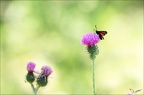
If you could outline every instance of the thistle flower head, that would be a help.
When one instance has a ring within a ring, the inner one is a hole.
[[[34,69],[36,65],[34,64],[36,63],[30,62],[27,64],[27,69],[29,73],[35,72],[34,71]]]
[[[48,76],[52,73],[52,69],[48,66],[43,66],[41,69],[42,71],[38,78],[37,79],[37,84],[40,86],[46,86],[48,82],[47,77],[48,79]]]
[[[99,36],[95,33],[87,33],[89,34],[85,34],[82,38],[81,40],[82,44],[89,46],[93,46],[99,42],[100,40]]]
[[[87,46],[87,50],[90,55],[90,57],[93,61],[96,57],[96,56],[99,52],[97,45],[96,45],[100,40],[99,36],[95,33],[87,33],[89,34],[85,34],[82,38],[81,40],[82,44],[86,45]]]
[[[33,74],[35,66],[36,66],[35,63],[31,62],[30,61],[27,65],[27,70],[28,72],[26,76],[26,80],[31,83],[34,82],[35,78],[34,74]]]

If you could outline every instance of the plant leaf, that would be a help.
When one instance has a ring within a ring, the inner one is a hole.
[[[136,90],[135,93],[139,92],[143,89],[138,89],[140,90]]]

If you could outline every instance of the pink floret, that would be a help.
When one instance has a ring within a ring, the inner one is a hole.
[[[52,73],[52,69],[48,66],[44,66],[40,69],[43,71],[43,75],[48,76]]]
[[[28,72],[33,72],[36,65],[34,64],[36,63],[30,62],[27,64],[27,68]]]
[[[89,34],[85,34],[82,38],[81,40],[82,44],[89,46],[93,46],[99,42],[100,40],[99,36],[97,34],[93,33],[87,33]]]

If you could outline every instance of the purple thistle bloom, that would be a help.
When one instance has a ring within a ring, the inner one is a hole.
[[[126,94],[129,95],[134,95],[132,94]]]
[[[27,64],[27,69],[29,73],[32,73],[33,72],[36,65],[34,64],[36,63],[30,62]]]
[[[48,77],[52,72],[52,69],[48,66],[43,66],[41,69],[44,76]]]
[[[100,40],[99,36],[95,33],[87,33],[89,34],[85,34],[82,38],[81,40],[82,44],[89,46],[93,46],[99,42]]]

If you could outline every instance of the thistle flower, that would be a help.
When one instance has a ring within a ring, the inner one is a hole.
[[[94,69],[95,71],[94,61],[96,57],[96,56],[99,52],[99,50],[96,44],[100,41],[100,37],[95,33],[89,33],[87,34],[86,34],[83,36],[81,40],[82,44],[86,45],[87,46],[87,50],[89,54],[91,59],[92,59],[92,72],[93,78],[92,76],[93,87],[93,91],[94,95],[96,95],[95,86],[95,76]]]
[[[34,74],[33,74],[35,66],[36,66],[35,63],[31,62],[30,61],[27,65],[27,70],[28,72],[26,76],[26,80],[31,83],[34,82],[35,78]]]
[[[82,44],[86,45],[87,46],[91,46],[91,47],[98,43],[100,40],[99,36],[95,33],[87,33],[89,34],[85,34],[82,38],[81,40]]]
[[[85,34],[82,38],[81,40],[82,44],[83,44],[87,46],[87,50],[90,55],[90,57],[93,61],[94,60],[96,56],[99,52],[97,45],[96,45],[100,40],[99,36],[95,33],[87,33],[89,34]]]
[[[43,66],[41,69],[42,71],[38,78],[37,79],[37,84],[40,86],[46,86],[48,82],[47,77],[48,79],[48,76],[52,73],[52,69],[48,66]]]

